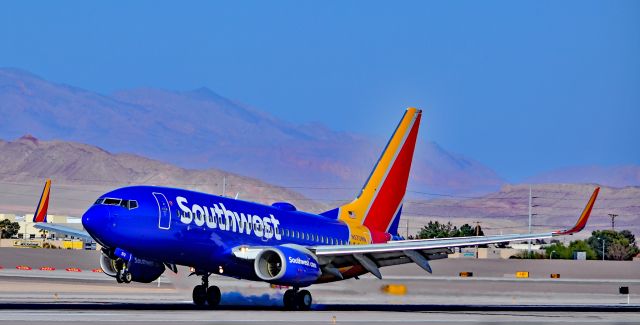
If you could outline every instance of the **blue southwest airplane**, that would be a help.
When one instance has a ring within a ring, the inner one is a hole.
[[[408,108],[361,191],[353,201],[337,208],[318,214],[299,211],[291,203],[279,202],[267,205],[182,189],[150,186],[132,186],[117,189],[100,196],[81,218],[87,233],[45,222],[51,182],[47,181],[34,217],[37,227],[87,239],[93,239],[102,246],[101,266],[105,274],[116,278],[119,283],[140,282],[149,283],[161,276],[166,269],[177,272],[177,265],[190,266],[203,281],[193,289],[193,302],[198,305],[218,306],[221,298],[220,288],[209,285],[209,275],[215,274],[291,287],[282,297],[286,309],[308,310],[313,300],[309,291],[300,289],[311,285],[349,279],[368,273],[382,279],[380,267],[413,262],[431,274],[429,261],[446,258],[454,247],[547,238],[574,233],[584,229],[600,188],[595,189],[576,225],[570,229],[545,233],[446,238],[419,240],[403,240],[397,233],[421,116],[421,110]]]

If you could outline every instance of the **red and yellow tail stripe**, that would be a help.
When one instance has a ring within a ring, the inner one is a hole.
[[[51,184],[51,180],[47,179],[42,193],[35,212],[33,222],[47,222],[47,213],[49,201]]]
[[[567,235],[579,232],[585,227],[594,205],[600,189],[600,187],[596,187],[583,211],[576,224],[570,229],[561,231],[557,231],[552,234],[556,235]]]
[[[405,194],[421,117],[421,110],[414,108],[409,108],[405,113],[358,197],[353,201],[341,207],[339,211],[339,218],[348,224],[351,231],[351,244],[357,244],[386,241],[388,239],[386,235],[393,220],[398,212]]]

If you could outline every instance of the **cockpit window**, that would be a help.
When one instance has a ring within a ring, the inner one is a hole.
[[[138,207],[138,205],[137,201],[133,200],[128,200],[129,204],[128,209],[134,209]]]
[[[103,205],[120,206],[131,210],[132,209],[136,209],[138,206],[138,202],[135,200],[127,200],[112,198],[100,198],[95,201],[94,205]]]
[[[105,198],[102,204],[107,205],[116,205],[116,206],[120,205],[122,200],[120,199],[109,198]]]

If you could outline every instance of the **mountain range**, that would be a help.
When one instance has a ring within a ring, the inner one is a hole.
[[[484,195],[463,197],[457,196],[423,200],[406,200],[403,219],[411,225],[410,232],[417,232],[425,220],[438,220],[442,222],[451,222],[459,226],[465,223],[479,222],[487,234],[508,233],[526,233],[528,229],[529,205],[529,189],[532,194],[532,230],[541,232],[565,229],[573,225],[584,208],[597,184],[559,184],[531,184],[505,185],[498,191]],[[578,233],[576,237],[588,237],[593,229],[612,229],[610,214],[616,214],[615,230],[628,229],[636,234],[640,234],[640,187],[626,187],[620,188],[602,186],[585,231]],[[567,237],[566,240],[573,240],[573,237]]]
[[[229,196],[236,196],[240,199],[270,204],[279,201],[293,202],[298,208],[308,211],[321,212],[326,206],[308,199],[294,191],[269,184],[259,180],[215,169],[185,169],[166,163],[130,154],[114,154],[97,147],[73,142],[57,141],[41,141],[32,136],[24,136],[15,141],[0,141],[0,213],[33,213],[34,207],[46,178],[51,178],[53,183],[51,192],[50,213],[76,216],[80,216],[93,201],[102,194],[122,186],[142,184],[185,188],[203,192]]]
[[[215,168],[256,178],[279,185],[295,185],[308,194],[306,187],[330,187],[349,188],[348,197],[355,195],[384,147],[386,134],[375,140],[354,134],[333,131],[321,124],[295,125],[243,104],[223,97],[206,88],[189,91],[174,91],[144,88],[119,91],[109,95],[104,95],[67,85],[50,82],[24,71],[13,69],[0,69],[0,137],[9,140],[30,134],[40,139],[72,141],[94,145],[116,153],[134,153],[187,168],[205,169]],[[418,190],[435,190],[456,193],[481,192],[496,189],[505,182],[491,169],[472,159],[447,151],[434,142],[418,141],[411,187]],[[399,108],[398,119],[403,111]]]
[[[30,134],[39,139],[77,142],[96,146],[113,153],[132,153],[185,168],[202,170],[215,169],[259,179],[272,184],[291,187],[313,199],[320,200],[353,197],[362,185],[383,148],[388,134],[373,139],[356,134],[334,131],[321,124],[296,125],[274,117],[260,110],[234,100],[228,99],[206,88],[189,91],[179,91],[145,88],[123,90],[110,94],[101,94],[69,85],[51,82],[23,70],[2,68],[0,75],[0,139],[12,140]],[[463,195],[488,193],[499,190],[507,182],[490,168],[471,158],[447,150],[434,142],[418,139],[409,187],[414,192],[432,192]],[[564,182],[594,182],[614,186],[629,186],[640,185],[640,166],[629,166],[603,168],[596,176],[591,170],[569,168],[531,178],[532,182],[556,182],[559,178]],[[402,111],[399,107],[398,119]]]

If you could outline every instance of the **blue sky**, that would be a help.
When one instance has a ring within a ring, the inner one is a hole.
[[[157,87],[184,91],[203,86],[296,123],[321,122],[334,129],[387,137],[405,107],[416,106],[425,109],[421,140],[434,140],[448,149],[481,161],[510,181],[520,181],[533,174],[563,166],[640,164],[640,1],[385,1],[282,1],[170,2],[152,1],[93,3],[85,1],[38,2],[14,1],[0,4],[0,66],[22,68],[53,81],[66,83],[107,94],[115,90],[134,87]]]

